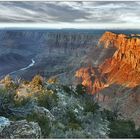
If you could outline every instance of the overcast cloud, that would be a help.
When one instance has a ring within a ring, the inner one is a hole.
[[[140,2],[126,2],[128,1],[122,2],[114,2],[116,1],[108,2],[103,1],[97,2],[63,2],[32,2],[34,1],[28,2],[30,1],[22,2],[2,2],[1,0],[0,5],[0,26],[5,26],[11,23],[15,23],[14,24],[19,26],[23,26],[23,24],[26,26],[36,26],[43,25],[44,27],[53,28],[107,28],[140,28]]]

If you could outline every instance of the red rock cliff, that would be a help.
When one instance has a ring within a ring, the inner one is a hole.
[[[90,68],[82,68],[76,72],[76,77],[80,78],[82,84],[86,86],[88,90],[88,92],[93,94],[110,85],[114,83],[117,84],[123,85],[129,87],[134,87],[140,84],[140,37],[135,35],[129,35],[129,36],[122,34],[116,34],[109,32],[107,32],[103,34],[98,43],[98,47],[102,47],[107,48],[113,47],[117,49],[116,50],[112,57],[105,60],[99,67],[95,68],[94,67]]]

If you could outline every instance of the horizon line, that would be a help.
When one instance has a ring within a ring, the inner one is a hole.
[[[14,30],[18,29],[16,30],[21,29],[33,29],[48,30],[140,30],[140,28],[115,28],[117,27],[113,28],[114,27],[108,28],[57,28],[53,27],[55,28],[40,27],[0,27],[0,31],[1,29],[4,30],[11,30],[14,29]]]

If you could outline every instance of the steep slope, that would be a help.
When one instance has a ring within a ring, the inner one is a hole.
[[[99,64],[99,66],[95,67],[85,67],[78,70],[75,75],[82,84],[87,87],[87,89],[88,93],[93,94],[94,94],[97,100],[102,107],[108,109],[112,111],[116,114],[122,119],[132,119],[135,123],[138,128],[140,125],[140,107],[139,109],[140,101],[140,47],[140,36],[138,35],[131,35],[127,36],[122,34],[118,34],[118,35],[110,32],[106,32],[100,39],[98,43],[98,47],[105,47],[106,49],[111,48],[116,48],[116,50],[110,58],[105,59],[103,63]],[[107,55],[109,54],[104,54]]]
[[[109,58],[104,60],[104,62],[97,67],[95,68],[92,67],[92,72],[89,72],[85,70],[88,68],[82,68],[76,72],[76,77],[81,78],[83,86],[84,85],[88,87],[86,88],[91,89],[88,91],[93,94],[110,85],[115,83],[118,84],[124,85],[128,87],[134,87],[140,84],[140,54],[139,56],[140,50],[140,40],[138,35],[132,35],[126,36],[128,35],[118,34],[119,35],[110,32],[106,32],[100,39],[98,43],[98,47],[103,47],[107,49],[110,48],[116,48],[116,50],[113,55],[113,56]],[[83,76],[88,74],[92,75],[92,80],[87,76]]]

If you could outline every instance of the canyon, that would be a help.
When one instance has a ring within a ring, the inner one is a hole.
[[[19,77],[23,78],[27,80],[31,80],[33,76],[39,73],[40,75],[48,77],[70,71],[79,67],[82,65],[86,64],[85,59],[87,59],[86,56],[89,51],[97,42],[101,33],[94,33],[94,31],[90,33],[88,32],[90,31],[75,31],[67,30],[69,31],[49,30],[1,30],[0,33],[0,74],[1,78],[10,73],[14,77]],[[32,59],[36,62],[30,69],[22,71],[18,71],[27,66],[31,63],[31,59]],[[17,71],[16,73],[12,73],[12,72]]]
[[[139,137],[140,123],[140,58],[139,54],[140,48],[140,35],[132,32],[124,34],[124,31],[104,31],[100,32],[92,31],[36,31],[23,31],[14,30],[10,31],[1,31],[0,42],[0,74],[1,78],[0,99],[1,106],[0,107],[0,137],[3,138],[72,138],[112,138],[112,130],[118,132],[114,137]],[[122,128],[114,127],[114,123],[115,123]],[[3,78],[7,74],[11,75]],[[110,125],[113,125],[113,129]]]

